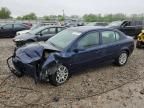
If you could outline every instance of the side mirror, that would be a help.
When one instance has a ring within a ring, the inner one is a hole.
[[[2,26],[1,29],[4,29]]]
[[[42,32],[41,34],[40,32],[40,36],[43,36]]]
[[[42,33],[40,32],[35,35],[42,36]]]
[[[77,53],[81,51],[84,51],[86,49],[84,47],[80,47],[72,50],[76,53]]]

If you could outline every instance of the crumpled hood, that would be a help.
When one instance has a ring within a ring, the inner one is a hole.
[[[46,48],[47,50],[60,51],[58,49],[47,43],[43,42],[38,42],[40,43],[35,43],[29,44],[17,49],[16,52],[16,56],[21,62],[26,63],[31,63],[35,61],[40,60],[43,55],[43,52]]]
[[[31,39],[35,37],[36,37],[36,35],[28,33],[24,33],[24,34],[19,35],[14,38],[15,41],[18,41]]]

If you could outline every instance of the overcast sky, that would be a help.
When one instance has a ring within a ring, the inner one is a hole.
[[[32,12],[36,13],[39,16],[48,15],[52,14],[55,15],[62,14],[62,10],[64,9],[66,15],[79,15],[81,16],[88,13],[92,13],[96,14],[100,13],[102,14],[115,13],[123,13],[127,14],[140,13],[144,13],[144,0],[0,0],[0,7],[6,7],[10,9],[12,13],[12,16],[17,16],[26,14]]]

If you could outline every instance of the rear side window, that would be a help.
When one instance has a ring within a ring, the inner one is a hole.
[[[41,31],[41,34],[44,34],[42,35],[47,34],[56,34],[56,28],[46,28],[48,29],[43,29],[45,30]]]
[[[49,33],[51,34],[55,34],[56,32],[56,28],[49,28]]]
[[[103,31],[102,34],[102,40],[103,44],[106,44],[114,42],[120,40],[120,34],[118,32],[108,31]]]
[[[59,27],[58,29],[57,27],[57,32],[60,32],[65,29],[61,27]]]
[[[25,28],[24,25],[18,24],[14,24],[14,29],[21,29]]]
[[[82,38],[78,43],[78,48],[82,47],[85,48],[93,47],[99,44],[99,32],[93,32],[89,33]]]
[[[143,21],[132,21],[131,24],[131,26],[142,26],[143,25]]]
[[[7,24],[3,26],[3,29],[12,29],[12,27],[13,29],[12,24]]]
[[[116,41],[120,40],[121,37],[119,33],[117,32],[115,32],[115,37]]]

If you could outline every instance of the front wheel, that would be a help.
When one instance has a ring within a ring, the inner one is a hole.
[[[126,64],[128,59],[128,53],[126,51],[122,51],[118,57],[115,61],[116,65],[121,66],[122,66]]]
[[[51,84],[57,86],[62,84],[66,82],[69,78],[69,72],[66,66],[59,64],[61,65],[57,65],[56,68],[56,72],[53,74],[49,76],[49,80]]]

